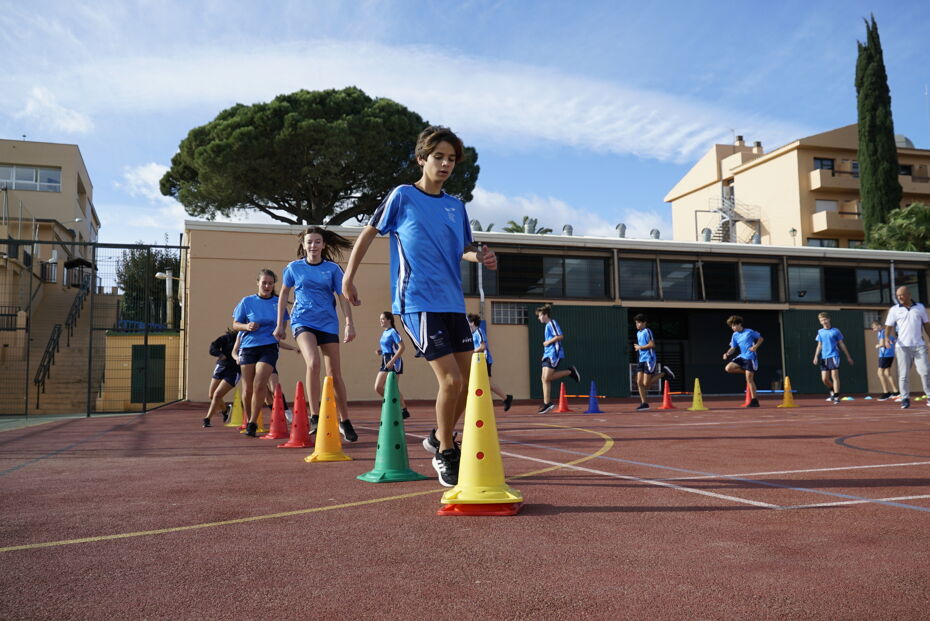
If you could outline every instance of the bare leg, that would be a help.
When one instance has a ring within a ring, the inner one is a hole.
[[[439,385],[436,401],[436,407],[437,429],[436,436],[440,443],[440,451],[447,450],[453,448],[453,430],[456,422],[460,416],[459,407],[464,413],[464,406],[467,395],[467,372],[470,368],[471,352],[463,352],[456,354],[443,356],[429,362]]]
[[[388,372],[379,372],[376,377],[374,388],[377,393],[378,394],[383,397],[386,380]],[[405,400],[399,388],[399,377],[398,380],[398,392],[401,408],[406,408]]]
[[[240,383],[242,390],[242,402],[244,413],[244,419],[247,423],[251,420],[253,387],[256,370],[256,364],[248,364],[246,365],[240,365],[241,376]]]
[[[840,394],[841,390],[841,386],[839,373],[839,369],[835,369],[830,372],[832,377],[833,392],[836,394]]]
[[[542,367],[542,385],[543,399],[544,403],[551,403],[551,382],[556,381],[560,379],[571,375],[571,372],[567,370],[557,371],[550,367]]]
[[[267,391],[267,387],[268,381],[273,369],[273,366],[264,362],[258,362],[255,366],[254,378],[252,383],[251,408],[249,419],[249,423],[256,423],[259,415],[264,404]]]
[[[297,338],[298,346],[306,364],[306,371],[305,382],[309,397],[309,410],[311,416],[318,415],[321,398],[321,387],[320,376],[321,358],[318,349],[316,337],[313,333],[307,332],[303,332]]]
[[[224,380],[218,380],[218,387],[212,391],[212,396],[211,401],[206,418],[212,418],[213,415],[219,412],[225,407],[224,398],[235,387]]]
[[[347,403],[346,387],[341,372],[341,367],[339,342],[320,345],[324,366],[325,373],[333,378],[333,386],[340,420],[349,419]]]

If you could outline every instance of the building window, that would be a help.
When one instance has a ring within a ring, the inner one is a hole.
[[[619,259],[618,264],[620,287],[620,297],[634,299],[658,299],[657,265],[655,259]]]
[[[768,264],[742,264],[743,297],[744,301],[761,302],[769,302],[778,300],[776,273],[776,266]]]
[[[608,281],[609,272],[607,259],[589,258],[565,257],[564,262],[564,293],[565,297],[590,298],[610,298],[610,287]]]
[[[701,298],[694,261],[674,261],[660,260],[661,286],[663,300],[700,300]]]
[[[500,295],[519,297],[544,297],[544,287],[543,256],[539,255],[515,254],[498,254],[498,287]]]
[[[864,241],[862,240],[848,240],[848,247],[851,248],[863,248],[864,246]]]
[[[828,266],[823,268],[823,284],[825,301],[829,303],[854,304],[858,301],[857,288],[857,277],[855,268],[839,267],[832,267]]]
[[[496,324],[511,325],[527,325],[527,308],[526,304],[518,303],[496,302],[492,302],[492,323]]]
[[[901,164],[899,166],[899,176],[912,176],[913,172],[913,165]]]
[[[789,301],[794,302],[820,302],[823,300],[822,289],[822,277],[821,268],[817,267],[797,266],[789,266],[788,271],[789,293]]]
[[[571,298],[591,298],[602,299],[610,297],[608,258],[568,257],[549,255],[509,254],[498,254],[499,267],[496,281],[493,288],[489,287],[489,279],[485,278],[485,294],[520,297]],[[484,276],[489,273],[485,269]]]
[[[25,190],[51,192],[61,192],[61,170],[52,168],[27,167],[12,165],[0,165],[0,187],[17,190]]]
[[[808,238],[807,242],[807,246],[813,247],[839,248],[838,239]]]
[[[460,264],[463,292],[466,295],[480,295],[480,291],[478,285],[478,278],[479,264],[468,261],[462,260]],[[481,268],[482,285],[485,295],[497,295],[497,271]]]
[[[823,200],[817,199],[815,206],[815,212],[838,212],[838,201],[834,200]]]
[[[859,163],[856,159],[851,162],[852,176],[855,178],[859,178]]]
[[[926,281],[926,275],[924,270],[902,270],[895,270],[895,287],[908,286],[914,299],[918,300],[927,300]]]
[[[709,301],[736,301],[740,300],[738,269],[738,263],[714,262],[702,262],[702,271],[705,299]]]
[[[856,290],[857,302],[861,304],[890,304],[891,300],[890,291],[890,275],[889,270],[885,269],[856,269]]]
[[[835,166],[835,160],[828,158],[818,158],[814,157],[814,170],[826,170],[833,171]]]

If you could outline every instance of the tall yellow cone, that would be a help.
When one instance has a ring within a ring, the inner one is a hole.
[[[234,392],[232,410],[231,415],[228,421],[224,426],[227,427],[240,427],[243,423],[243,409],[240,391],[240,387],[237,385]]]
[[[791,387],[790,378],[786,375],[784,386],[784,393],[783,402],[776,407],[783,408],[791,408],[798,407],[794,401]]]
[[[513,515],[518,511],[523,499],[522,494],[508,485],[505,481],[492,398],[484,355],[476,352],[472,359],[463,433],[458,484],[442,496],[442,502],[449,504],[440,511],[440,515]],[[479,507],[462,507],[458,505],[483,505]]]
[[[315,445],[313,453],[305,458],[306,462],[348,461],[352,459],[343,453],[338,423],[338,417],[333,386],[333,380],[331,376],[326,376],[324,380]]]
[[[688,411],[704,411],[709,409],[703,406],[702,394],[699,379],[695,378],[694,386],[693,399],[692,406],[688,408],[687,407]]]

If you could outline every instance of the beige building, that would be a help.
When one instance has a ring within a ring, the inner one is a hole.
[[[853,124],[797,140],[766,153],[759,141],[749,147],[740,135],[733,145],[714,145],[665,196],[664,200],[672,204],[673,239],[683,241],[719,241],[773,245],[854,248],[861,245],[864,235],[859,204],[858,137],[857,125]],[[900,180],[903,190],[902,205],[918,202],[930,202],[930,150],[916,149],[906,137],[897,136]]]

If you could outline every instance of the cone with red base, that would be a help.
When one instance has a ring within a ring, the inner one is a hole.
[[[287,424],[284,413],[284,405],[283,396],[280,384],[275,387],[270,432],[260,437],[266,439],[270,440],[288,438]]]
[[[296,387],[294,400],[293,421],[291,426],[290,437],[287,442],[277,445],[278,448],[303,448],[314,446],[309,433],[309,425],[307,405],[302,382],[298,381]]]
[[[566,387],[564,383],[561,384],[559,402],[558,408],[554,411],[557,413],[565,413],[572,412],[568,405],[566,390]]]
[[[663,398],[663,402],[659,409],[667,410],[668,409],[677,409],[673,404],[671,398],[669,382],[665,381],[664,384]]]

